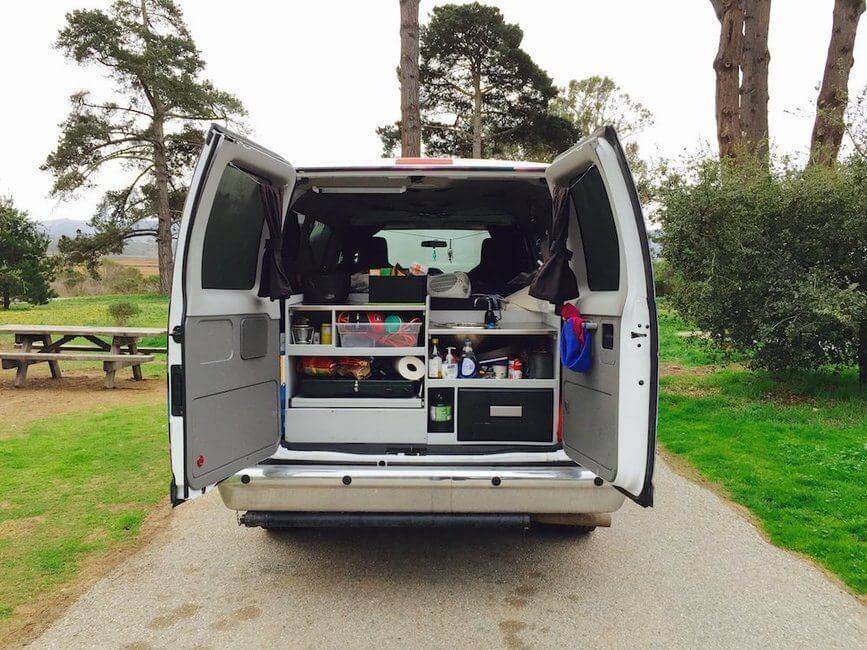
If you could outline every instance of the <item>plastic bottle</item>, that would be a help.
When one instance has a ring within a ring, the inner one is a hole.
[[[428,377],[437,379],[442,377],[443,363],[437,347],[438,339],[434,338],[432,341],[433,346],[430,359],[429,358],[428,373]]]
[[[460,378],[472,378],[477,376],[478,372],[478,365],[476,359],[470,340],[466,338],[460,363]]]
[[[447,432],[452,430],[452,404],[443,391],[436,391],[433,396],[432,401],[429,420],[431,425],[431,430],[439,432]]]
[[[458,376],[458,363],[453,351],[454,351],[454,347],[448,347],[446,356],[442,368],[442,374],[444,379],[456,379]]]

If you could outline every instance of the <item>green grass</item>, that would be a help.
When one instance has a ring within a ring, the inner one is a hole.
[[[697,336],[683,336],[678,333],[696,331],[695,327],[691,326],[682,319],[676,311],[669,307],[664,299],[658,299],[658,306],[659,344],[661,361],[686,366],[695,366],[721,364],[727,361],[726,355],[717,348],[712,342]]]
[[[684,458],[706,478],[722,487],[732,500],[748,508],[774,544],[809,556],[836,575],[857,593],[867,593],[867,390],[859,386],[854,368],[839,374],[824,372],[776,375],[725,364],[731,360],[702,338],[677,336],[677,332],[695,330],[661,301],[659,312],[661,362],[683,366],[688,371],[661,377],[658,440],[668,451]]]
[[[112,326],[117,325],[108,314],[108,305],[121,300],[135,303],[142,310],[126,324],[130,327],[154,327],[165,328],[167,324],[168,298],[164,296],[149,294],[132,295],[102,295],[55,299],[44,305],[33,306],[25,304],[17,304],[8,310],[0,310],[0,324],[82,325],[103,326]],[[166,336],[144,338],[140,344],[145,347],[166,346]]]
[[[776,375],[721,365],[710,372],[687,372],[661,378],[658,440],[667,450],[687,459],[705,478],[723,487],[730,497],[753,512],[773,544],[809,555],[859,593],[867,593],[867,391],[858,385],[856,372]],[[676,332],[694,330],[663,305],[660,311],[660,345],[662,361],[689,367],[723,364],[725,357],[701,338],[677,337]]]
[[[169,476],[166,448],[167,430],[164,406],[151,404],[88,414],[75,413],[32,422],[14,428],[0,440],[0,559],[0,631],[14,616],[16,609],[69,582],[78,573],[82,561],[91,554],[119,548],[135,539],[146,516],[160,500],[165,500]]]

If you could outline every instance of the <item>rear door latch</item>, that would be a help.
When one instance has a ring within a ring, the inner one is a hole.
[[[641,337],[647,337],[648,335],[647,333],[643,332],[633,332],[635,331],[631,332],[631,338],[633,339]]]

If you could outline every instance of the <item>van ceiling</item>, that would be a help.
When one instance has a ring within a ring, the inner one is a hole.
[[[549,190],[543,179],[460,179],[432,176],[308,179],[299,179],[293,210],[333,226],[433,227],[441,228],[494,225],[505,225],[534,221],[544,228],[550,219],[551,205]],[[322,193],[314,191],[314,187],[329,187],[406,188],[398,193]]]

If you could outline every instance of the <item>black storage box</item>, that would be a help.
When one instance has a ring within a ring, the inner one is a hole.
[[[324,378],[309,378],[305,377],[300,380],[298,396],[313,398],[343,398],[348,397],[407,398],[416,397],[419,392],[419,382],[408,380],[391,380],[365,379],[359,380],[342,378],[338,379]]]
[[[346,303],[350,289],[350,275],[346,273],[313,273],[303,275],[301,279],[301,286],[304,297],[304,304],[339,304]]]
[[[496,442],[553,442],[553,389],[487,389],[458,388],[457,441]]]
[[[427,295],[427,275],[389,276],[382,276],[370,275],[369,280],[369,303],[424,303]]]

